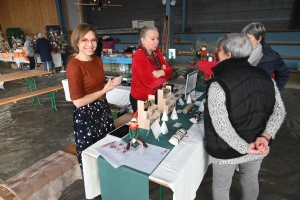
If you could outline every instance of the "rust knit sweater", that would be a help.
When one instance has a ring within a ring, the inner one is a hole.
[[[103,89],[106,80],[105,77],[102,60],[97,56],[93,56],[93,60],[89,61],[81,61],[76,58],[71,59],[68,64],[67,69],[67,75],[69,86],[71,100],[75,100],[79,99],[87,95]]]

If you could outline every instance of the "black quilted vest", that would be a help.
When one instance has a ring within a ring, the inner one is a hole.
[[[225,92],[226,98],[226,106],[229,116],[229,120],[239,136],[249,143],[253,142],[265,129],[268,120],[273,111],[275,100],[275,94],[274,85],[268,74],[263,69],[251,66],[247,61],[248,58],[231,58],[221,62],[215,67],[213,69],[215,77],[208,82],[207,89],[209,89],[210,84],[217,81]],[[222,159],[230,159],[244,156],[229,146],[216,132],[212,124],[210,115],[208,109],[207,101],[206,101],[204,114],[205,118],[204,122],[205,128],[205,137],[207,142],[206,146],[206,150],[212,157]]]

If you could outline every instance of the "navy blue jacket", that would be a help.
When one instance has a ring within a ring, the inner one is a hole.
[[[52,61],[52,57],[50,52],[52,51],[52,46],[49,40],[48,40],[44,38],[39,38],[36,42],[36,51],[39,55],[40,54],[41,61],[44,62],[48,61]]]
[[[257,65],[257,67],[263,68],[268,74],[271,78],[273,73],[275,74],[275,79],[277,86],[279,90],[282,90],[288,81],[290,76],[290,71],[287,67],[279,54],[270,47],[267,43],[263,42],[261,42],[261,44],[263,48],[263,54],[264,54],[260,61]]]

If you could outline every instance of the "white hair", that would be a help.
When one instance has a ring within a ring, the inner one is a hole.
[[[43,38],[44,37],[43,33],[39,33],[38,36],[38,38]]]

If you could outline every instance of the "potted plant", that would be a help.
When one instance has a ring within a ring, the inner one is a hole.
[[[173,57],[169,58],[167,58],[167,60],[168,64],[172,67],[173,71],[173,73],[170,79],[168,80],[174,80],[178,78],[181,74],[182,73],[180,68],[179,67],[175,67],[177,63],[177,59],[176,59]]]
[[[197,64],[198,63],[200,58],[196,56],[193,57],[193,58],[189,60],[188,65],[183,71],[182,69],[181,75],[184,76],[185,80],[187,78],[187,74],[188,74],[196,70],[198,70],[197,83],[199,85],[203,85],[205,84],[204,75],[203,71],[199,70]]]

